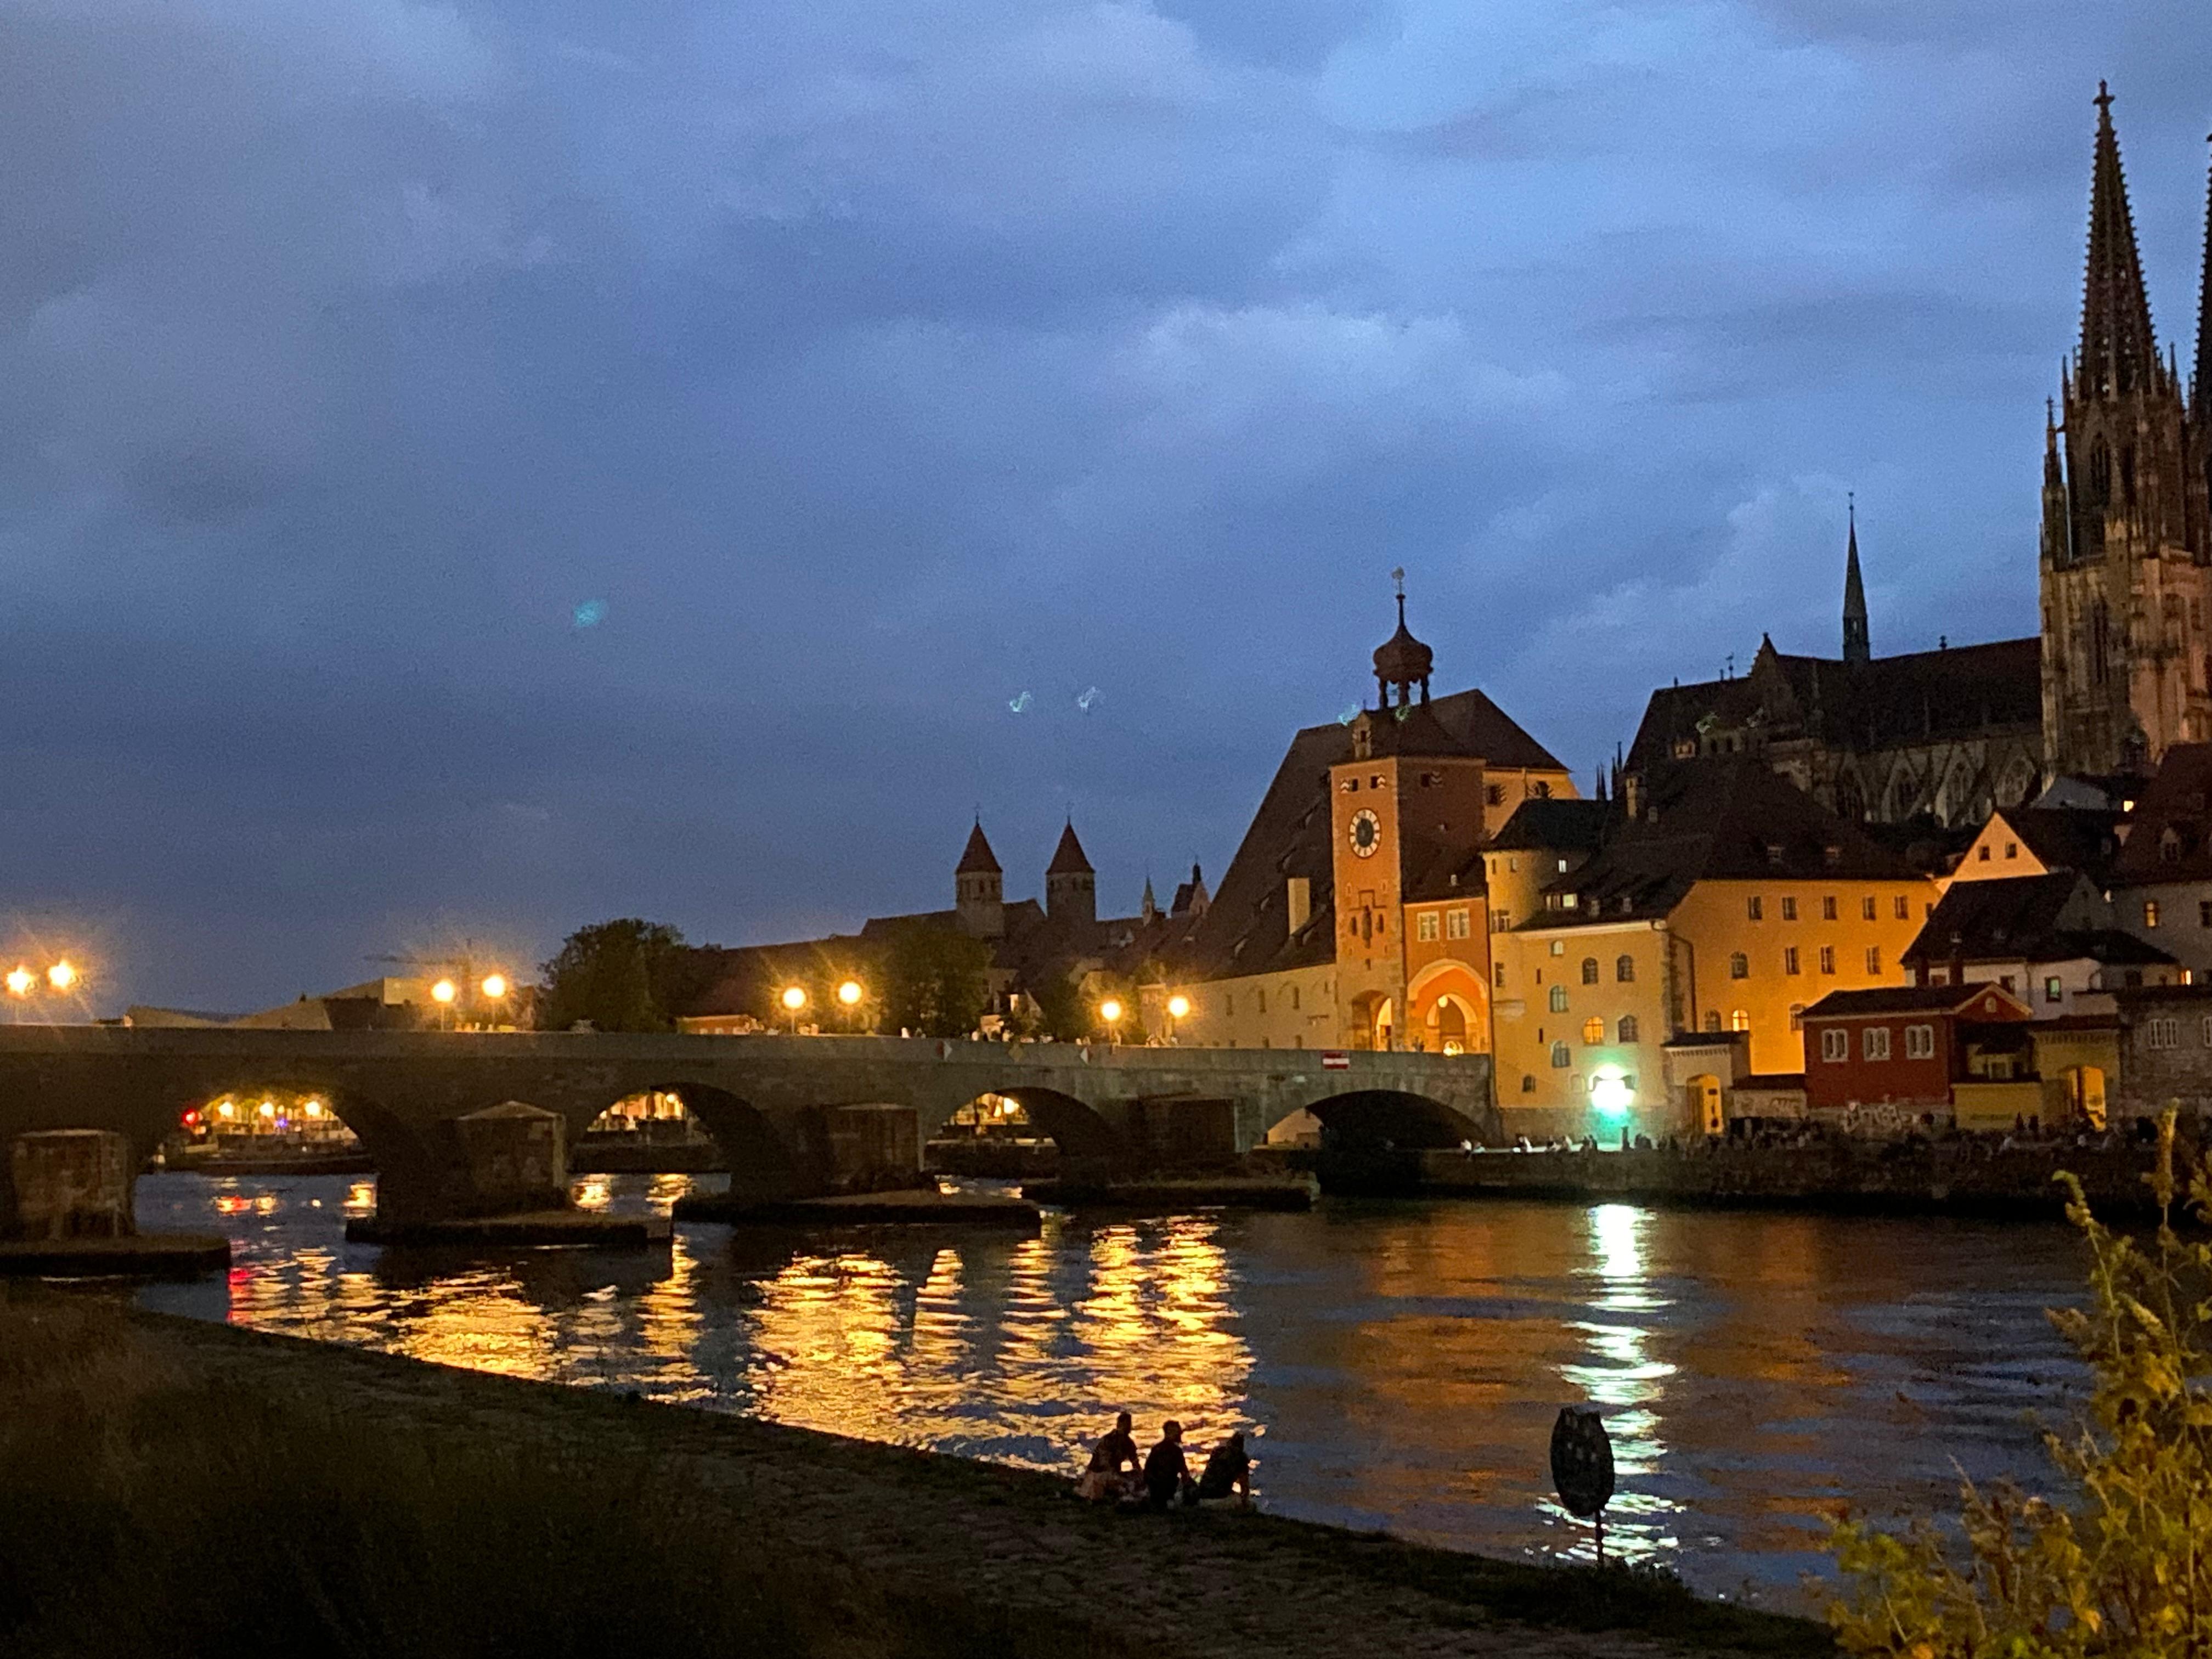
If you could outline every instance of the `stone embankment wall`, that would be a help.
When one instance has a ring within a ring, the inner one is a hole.
[[[2059,1218],[2065,1192],[2053,1177],[2062,1170],[2075,1174],[2100,1215],[2138,1219],[2150,1210],[2143,1176],[2152,1164],[2151,1150],[2141,1145],[2002,1146],[1986,1141],[1961,1138],[1932,1142],[1834,1141],[1799,1147],[1698,1146],[1680,1151],[1432,1152],[1410,1155],[1399,1171],[1409,1190],[1436,1195],[1620,1199],[1633,1201]],[[1364,1172],[1369,1191],[1379,1185],[1375,1172]]]

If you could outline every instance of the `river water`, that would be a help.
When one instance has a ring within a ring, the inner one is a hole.
[[[542,1249],[491,1257],[346,1245],[343,1220],[374,1207],[373,1182],[345,1177],[226,1179],[165,1174],[139,1182],[141,1225],[228,1232],[236,1247],[228,1281],[145,1288],[143,1305],[534,1378],[606,1388],[869,1438],[1072,1473],[1117,1408],[1135,1413],[1143,1443],[1172,1415],[1199,1449],[1241,1427],[1256,1455],[1255,1490],[1269,1510],[1503,1555],[1588,1557],[1590,1532],[1550,1500],[1547,1437],[1559,1405],[1589,1399],[1605,1411],[1620,1484],[1608,1517],[1608,1549],[1671,1566],[1699,1589],[1801,1609],[1827,1520],[1844,1499],[1875,1516],[1954,1507],[1957,1475],[2037,1474],[2033,1419],[2062,1420],[2086,1380],[2041,1311],[2081,1296],[2082,1251],[2062,1226],[1493,1201],[1325,1202],[1311,1214],[1217,1212],[1148,1220],[1048,1214],[1041,1237],[932,1230],[811,1235],[683,1224],[667,1256]],[[582,1178],[578,1201],[619,1211],[663,1209],[693,1184],[682,1176]]]

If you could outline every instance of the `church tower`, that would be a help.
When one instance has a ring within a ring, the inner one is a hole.
[[[981,939],[997,939],[1004,934],[1003,872],[977,820],[956,869],[956,915],[960,929]]]
[[[2100,83],[2081,339],[2072,364],[2061,371],[2062,423],[2047,434],[2040,566],[2044,741],[2049,773],[2101,775],[2148,769],[2172,744],[2212,738],[2212,699],[2206,684],[2207,478],[2191,432],[2178,371],[2158,355],[2107,90]]]
[[[1055,923],[1085,930],[1096,924],[1096,873],[1068,820],[1046,872],[1046,905],[1048,917]]]
[[[1849,666],[1863,665],[1870,660],[1869,619],[1856,535],[1855,500],[1849,506],[1850,521],[1842,627],[1843,659]]]

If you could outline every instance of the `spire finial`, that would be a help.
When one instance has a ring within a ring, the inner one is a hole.
[[[2099,94],[2093,101],[2100,111],[2100,119],[2109,124],[2109,109],[2114,100],[2109,91],[2107,82],[2100,77]]]
[[[2100,115],[2094,145],[2081,337],[2077,353],[2079,391],[2086,397],[2104,399],[2157,388],[2161,371],[2116,134],[2110,116],[2111,94],[2101,81],[2097,101]]]

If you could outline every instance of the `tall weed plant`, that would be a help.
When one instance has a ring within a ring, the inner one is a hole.
[[[1839,1644],[1847,1653],[1933,1659],[2212,1659],[2212,1243],[2182,1237],[2172,1224],[2178,1209],[2212,1224],[2212,1158],[2199,1157],[2178,1176],[2174,1112],[2161,1118],[2151,1185],[2161,1219],[2154,1237],[2141,1244],[2099,1224],[2072,1176],[2068,1216],[2086,1239],[2091,1259],[2088,1306],[2048,1315],[2094,1371],[2094,1387],[2083,1417],[2069,1431],[2043,1436],[2060,1498],[2033,1496],[2012,1483],[1963,1489],[1960,1533],[1949,1538],[1924,1519],[1900,1535],[1847,1518],[1831,1542],[1847,1589],[1829,1611]]]

